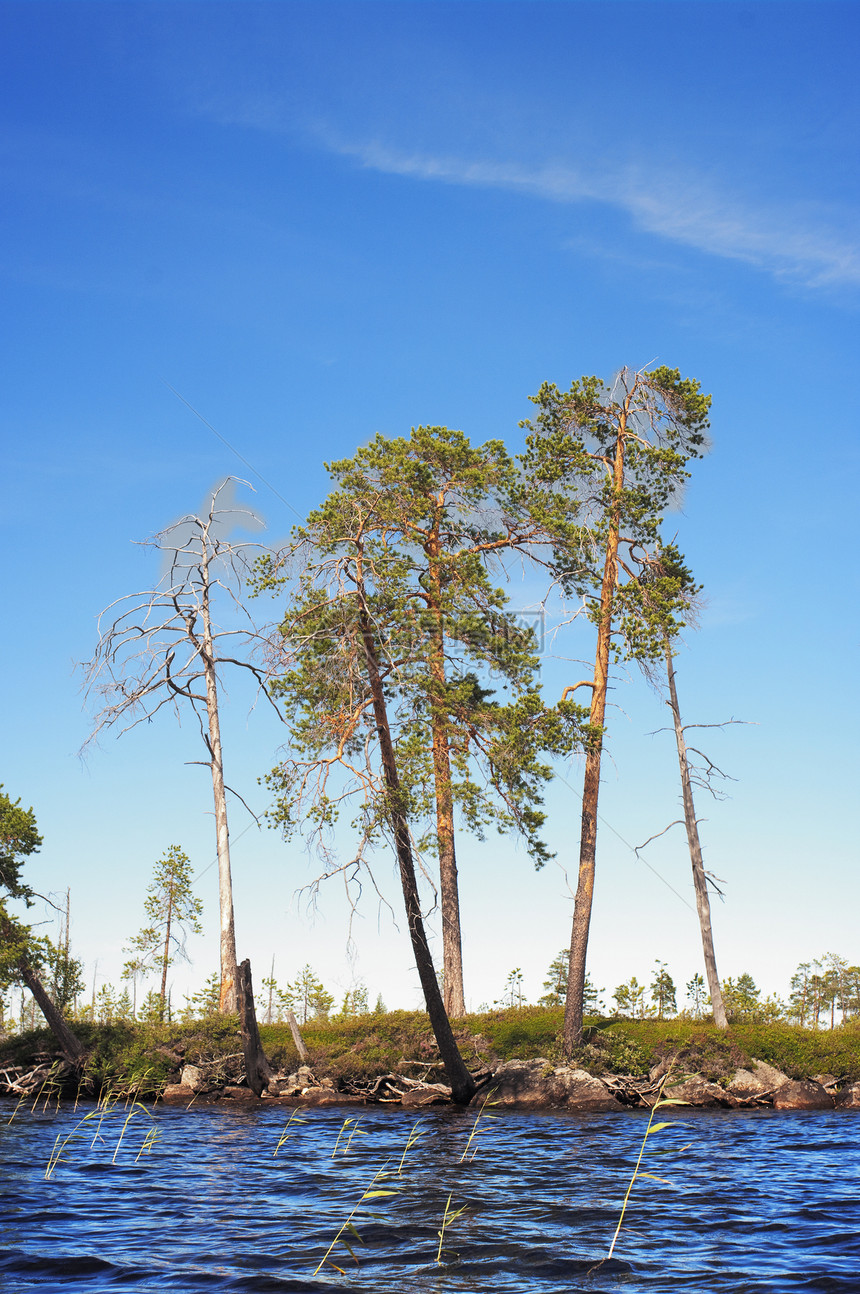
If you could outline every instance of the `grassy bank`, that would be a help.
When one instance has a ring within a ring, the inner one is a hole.
[[[767,1061],[794,1079],[827,1072],[846,1080],[860,1081],[860,1025],[853,1023],[831,1031],[810,1031],[786,1024],[737,1023],[725,1034],[706,1023],[680,1019],[662,1020],[591,1019],[588,1023],[587,1040],[573,1061],[593,1074],[645,1074],[667,1054],[676,1054],[682,1067],[719,1083],[755,1059]],[[183,1063],[214,1065],[226,1083],[237,1080],[243,1071],[236,1017],[212,1017],[187,1023],[156,1026],[125,1022],[108,1025],[78,1024],[73,1026],[88,1052],[85,1075],[94,1094],[108,1087],[138,1087],[142,1094],[153,1096],[169,1082],[176,1082]],[[435,1042],[424,1012],[390,1012],[323,1021],[310,1021],[301,1029],[315,1077],[357,1083],[400,1069],[414,1077],[442,1078]],[[562,1008],[525,1007],[468,1016],[456,1023],[455,1033],[467,1066],[493,1068],[505,1060],[541,1057],[559,1064]],[[0,1040],[0,1064],[28,1065],[42,1053],[54,1053],[53,1038],[45,1029]],[[262,1046],[277,1070],[294,1071],[300,1062],[287,1024],[261,1025]]]

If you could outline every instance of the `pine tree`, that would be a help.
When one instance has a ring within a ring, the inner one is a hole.
[[[566,1056],[582,1041],[584,985],[596,862],[598,796],[611,659],[657,660],[682,623],[671,600],[643,598],[635,557],[657,549],[662,515],[688,477],[687,462],[703,451],[710,401],[695,381],[681,378],[679,371],[662,367],[649,371],[623,370],[609,387],[596,377],[584,377],[565,392],[546,382],[533,399],[540,413],[525,425],[530,432],[523,464],[531,515],[554,535],[554,574],[568,592],[585,598],[597,637],[593,677],[565,688],[565,695],[585,685],[591,692],[590,724],[593,736],[586,755],[581,821],[579,871],[573,921],[563,1041]]]
[[[168,969],[179,955],[186,959],[185,942],[188,932],[201,933],[202,901],[192,893],[192,872],[189,857],[174,844],[155,865],[153,879],[147,891],[144,910],[149,923],[131,941],[128,951],[132,954],[124,969],[124,978],[135,974],[137,968],[159,967],[161,973],[160,1001],[162,1019],[166,1001]]]
[[[279,797],[272,816],[287,835],[307,825],[322,844],[346,802],[357,802],[358,845],[345,869],[352,873],[370,846],[386,836],[395,847],[413,950],[429,1014],[456,1100],[469,1099],[475,1088],[456,1047],[426,937],[416,875],[415,849],[435,848],[440,860],[445,994],[452,1014],[463,1010],[458,901],[451,811],[455,803],[465,824],[480,834],[489,823],[519,830],[539,863],[548,854],[539,836],[541,791],[551,772],[540,756],[571,751],[582,740],[583,712],[571,703],[546,708],[537,688],[533,637],[521,630],[487,571],[493,555],[520,546],[520,532],[502,507],[489,504],[515,478],[502,446],[494,442],[473,451],[462,434],[443,428],[417,428],[408,442],[376,439],[366,451],[328,468],[338,487],[297,533],[287,558],[298,569],[283,625],[285,664],[271,687],[290,714],[292,752],[268,780]],[[262,564],[258,588],[277,587],[285,578],[273,563]],[[494,670],[506,695],[497,702],[486,686],[486,670]]]
[[[666,964],[658,960],[655,963],[655,971],[651,986],[651,999],[655,1006],[658,1019],[663,1019],[665,1015],[676,1013],[676,992],[674,982],[666,968]]]
[[[501,554],[529,548],[543,533],[516,508],[517,486],[514,465],[500,441],[473,448],[462,432],[440,427],[417,427],[407,439],[378,437],[351,458],[327,466],[338,488],[297,535],[296,556],[328,556],[327,576],[338,575],[338,597],[320,602],[320,582],[302,581],[283,628],[295,660],[271,689],[299,719],[296,745],[310,753],[332,748],[337,759],[356,752],[371,713],[369,679],[358,677],[346,643],[353,632],[357,568],[379,655],[403,807],[422,849],[438,856],[445,1008],[454,1017],[465,1013],[454,814],[481,838],[487,826],[519,830],[538,866],[549,856],[539,834],[544,818],[539,806],[542,788],[550,773],[540,753],[569,753],[581,740],[582,713],[577,706],[545,707],[539,697],[533,636],[507,609],[507,597],[490,576]],[[279,794],[276,821],[291,827],[307,763],[289,759],[268,781]],[[490,671],[505,695],[503,701],[486,685]],[[370,810],[369,834],[375,829],[379,802]],[[333,797],[326,797],[323,816],[328,824]]]

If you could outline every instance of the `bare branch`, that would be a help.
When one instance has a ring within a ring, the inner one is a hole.
[[[568,694],[576,691],[580,687],[585,686],[593,689],[596,687],[596,683],[592,680],[582,680],[574,685],[566,686],[563,690],[561,700],[563,703],[567,698]]]
[[[755,721],[748,721],[732,718],[726,721],[716,723],[704,724],[687,724],[682,727],[682,731],[686,731],[698,728],[702,729],[717,728],[721,728],[733,725],[741,725],[758,726]]]
[[[634,848],[634,852],[638,858],[641,851],[650,843],[666,834],[675,826],[684,825],[683,820],[675,820],[661,831],[651,836],[641,845]]]

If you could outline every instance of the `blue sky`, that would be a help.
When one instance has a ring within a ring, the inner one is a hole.
[[[4,666],[0,674],[5,789],[35,807],[46,842],[30,873],[43,891],[72,890],[74,947],[98,982],[118,978],[124,942],[136,931],[152,862],[179,842],[202,874],[214,855],[209,792],[193,728],[165,720],[77,757],[88,730],[74,665],[93,654],[96,613],[113,598],[152,582],[158,563],[138,542],[193,508],[226,473],[249,477],[274,543],[327,491],[323,460],[347,455],[378,431],[397,436],[419,423],[461,426],[475,442],[501,436],[514,449],[539,384],[656,360],[678,367],[713,393],[712,453],[696,467],[680,513],[669,521],[707,592],[707,609],[677,662],[682,703],[691,720],[749,719],[707,740],[736,781],[726,802],[701,806],[708,864],[727,884],[714,918],[721,972],[751,971],[765,991],[783,992],[797,962],[834,949],[857,961],[857,580],[852,554],[859,447],[852,399],[858,349],[858,9],[849,3],[2,4],[4,385],[2,389]],[[671,836],[648,851],[658,877],[629,851],[677,815],[676,769],[660,703],[638,677],[617,676],[604,790],[590,967],[606,990],[662,958],[681,984],[701,962],[684,840]],[[291,896],[316,873],[313,861],[233,813],[238,951],[287,979],[307,960],[337,992],[361,978],[392,1005],[418,1001],[405,933],[368,903],[355,925],[355,960],[345,957],[347,910],[337,889],[323,890],[315,920]],[[559,859],[536,876],[522,850],[506,839],[461,846],[467,997],[474,1007],[498,997],[509,969],[520,965],[535,999],[547,964],[568,938],[582,770],[574,763],[551,790],[548,835]],[[283,737],[236,687],[225,710],[227,774],[259,811],[267,799],[259,785]],[[586,626],[550,638],[542,679],[553,697],[594,648]],[[176,998],[216,968],[216,941],[191,940],[193,967],[176,969]],[[177,389],[261,475],[254,475],[165,385]],[[216,892],[213,868],[197,884],[214,928]],[[377,877],[397,904],[391,860],[378,858]],[[513,583],[512,601],[530,606],[537,588]]]

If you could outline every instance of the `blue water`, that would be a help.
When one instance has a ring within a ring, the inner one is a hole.
[[[29,1291],[333,1291],[533,1291],[550,1294],[590,1291],[723,1293],[860,1290],[860,1119],[850,1113],[670,1112],[672,1126],[651,1135],[641,1169],[667,1181],[640,1178],[634,1187],[613,1260],[603,1266],[646,1126],[647,1112],[581,1116],[504,1113],[483,1120],[463,1160],[474,1112],[431,1112],[420,1120],[422,1135],[398,1170],[416,1115],[387,1109],[310,1109],[275,1155],[290,1110],[197,1108],[136,1110],[119,1141],[129,1110],[115,1108],[98,1127],[92,1108],[31,1111],[0,1107],[0,1288],[7,1294]],[[349,1215],[358,1235],[344,1232],[357,1260],[339,1243],[324,1268],[313,1274]],[[49,1178],[44,1177],[53,1149],[86,1115]],[[451,1212],[466,1208],[447,1228],[438,1263],[439,1234],[449,1195]],[[396,1192],[359,1203],[386,1162],[388,1174],[374,1188]],[[333,1154],[345,1117],[359,1118],[358,1131],[343,1154],[350,1124]]]

